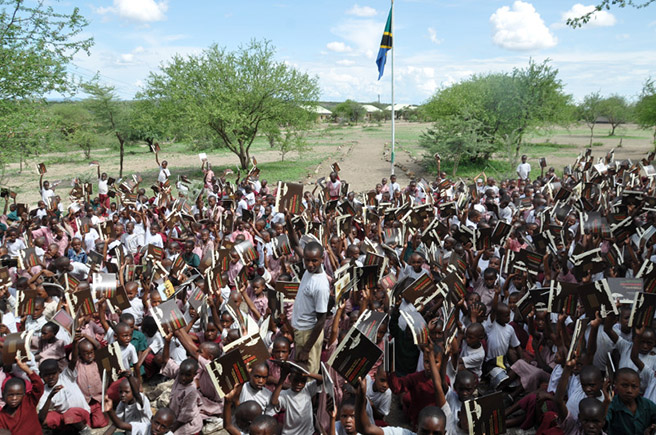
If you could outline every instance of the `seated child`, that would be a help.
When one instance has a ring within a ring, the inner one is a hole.
[[[3,400],[6,404],[0,411],[0,427],[8,429],[12,434],[38,434],[42,433],[41,426],[37,412],[36,407],[44,391],[44,384],[40,377],[27,366],[27,364],[16,358],[16,364],[28,377],[32,385],[32,390],[26,393],[26,385],[24,379],[17,377],[11,378],[6,381],[2,389]]]
[[[638,374],[635,370],[625,367],[617,370],[614,383],[615,391],[615,395],[611,402],[606,415],[607,426],[606,431],[610,434],[643,434],[649,428],[656,423],[656,404],[640,395],[640,378]]]
[[[113,425],[120,430],[130,432],[134,435],[163,435],[170,434],[175,422],[175,414],[170,408],[163,408],[158,410],[152,418],[147,423],[141,422],[127,423],[119,419],[114,410],[112,400],[108,397],[105,398],[105,410],[112,421]]]
[[[35,356],[36,363],[38,363],[47,359],[53,359],[59,362],[60,370],[64,370],[67,365],[65,346],[64,342],[56,338],[60,326],[52,322],[48,322],[42,327],[40,339],[33,337],[33,346],[36,347]]]
[[[116,414],[121,421],[132,424],[137,423],[148,424],[153,416],[148,398],[144,394],[139,391],[138,380],[134,377],[122,378],[119,388],[119,393],[120,401],[116,408]]]
[[[42,362],[39,367],[39,372],[45,383],[44,393],[37,406],[39,413],[39,420],[48,428],[55,431],[75,431],[82,434],[91,434],[88,426],[90,409],[81,391],[71,370],[67,368],[61,373],[57,360],[49,359]]]

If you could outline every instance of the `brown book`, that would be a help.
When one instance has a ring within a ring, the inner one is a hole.
[[[278,185],[275,204],[275,210],[280,211],[285,209],[290,213],[295,215],[302,212],[302,205],[303,185],[295,183],[287,183],[279,182]]]
[[[497,435],[506,433],[505,420],[504,392],[496,392],[491,394],[474,399],[468,400],[463,403],[466,411],[466,416],[469,428],[469,435]]]
[[[65,293],[65,297],[74,320],[79,315],[88,315],[96,312],[96,308],[92,297],[90,287],[83,290],[78,290],[74,293],[68,292]]]
[[[39,163],[37,166],[38,172],[40,175],[45,175],[43,174],[47,173],[46,165],[43,163]]]
[[[122,354],[119,343],[115,341],[107,346],[96,350],[95,353],[95,360],[98,367],[99,373],[103,373],[104,370],[113,382],[114,381],[118,380],[120,372],[127,370],[128,368],[124,367],[123,362]]]
[[[248,366],[243,360],[242,356],[238,348],[224,354],[211,362],[205,367],[219,396],[223,397],[232,391],[235,386],[249,381],[249,377]]]
[[[157,324],[161,334],[165,336],[179,329],[184,328],[187,324],[183,314],[178,307],[176,302],[174,299],[170,299],[151,309],[154,320]]]
[[[365,334],[355,327],[352,327],[345,338],[341,341],[339,345],[328,361],[328,364],[343,377],[349,383],[353,386],[357,386],[359,378],[364,378],[381,356],[383,352],[378,346],[368,339]]]
[[[31,359],[32,355],[30,351],[32,334],[33,331],[25,331],[17,333],[11,333],[6,335],[2,351],[3,366],[10,366],[15,363],[17,357],[21,359],[26,358]]]

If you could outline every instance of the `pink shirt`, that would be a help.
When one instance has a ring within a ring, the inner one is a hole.
[[[93,399],[98,402],[102,402],[102,379],[97,366],[94,360],[90,364],[86,364],[79,359],[76,363],[75,372],[77,383],[85,398],[88,404]]]
[[[194,381],[187,385],[180,384],[177,378],[179,370],[179,365],[169,358],[166,365],[160,370],[164,376],[175,379],[171,391],[169,407],[176,416],[176,421],[183,423],[176,431],[176,435],[194,435],[200,432],[203,426],[203,422],[200,411],[200,397]]]

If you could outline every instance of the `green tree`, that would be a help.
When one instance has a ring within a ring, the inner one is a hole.
[[[271,147],[277,149],[281,155],[281,161],[284,161],[286,155],[290,152],[294,151],[300,153],[307,152],[310,148],[307,139],[308,130],[317,122],[317,114],[313,111],[311,107],[291,107],[285,114],[289,122],[282,119],[278,120],[284,126],[280,129],[278,123],[273,123],[268,126],[263,127],[264,133]]]
[[[88,109],[84,103],[72,102],[58,103],[52,106],[52,111],[54,119],[53,125],[59,132],[66,142],[79,147],[83,150],[86,159],[90,159],[91,151],[96,143],[96,138],[95,131],[97,127],[95,117]]]
[[[119,177],[123,176],[124,147],[128,141],[131,132],[130,127],[130,121],[131,115],[129,106],[118,100],[113,86],[100,85],[97,77],[90,82],[82,84],[83,91],[90,96],[84,102],[86,106],[95,119],[98,133],[114,135],[117,139],[119,147],[120,169]]]
[[[579,119],[585,122],[590,130],[590,145],[592,145],[594,130],[598,119],[602,114],[602,98],[599,92],[595,92],[585,96],[584,99],[578,108]]]
[[[636,121],[642,128],[654,128],[653,139],[654,144],[656,145],[656,82],[650,78],[644,84],[640,100],[637,102],[634,110]]]
[[[430,150],[431,154],[438,153],[444,160],[453,162],[453,170],[452,175],[456,176],[459,165],[462,160],[474,161],[480,159],[482,155],[491,154],[495,147],[488,139],[484,124],[472,117],[449,117],[438,120],[433,127],[421,134],[419,141],[422,146]]]
[[[347,100],[337,105],[333,110],[333,114],[338,117],[349,122],[357,124],[358,120],[360,120],[366,115],[366,111],[362,105],[352,100],[348,99]]]
[[[274,47],[268,42],[251,41],[248,45],[242,46],[232,53],[214,44],[201,54],[184,57],[177,55],[158,72],[150,74],[144,92],[139,95],[139,99],[153,101],[152,107],[160,113],[159,117],[184,128],[175,127],[191,140],[209,140],[210,147],[226,147],[239,157],[241,168],[248,168],[250,161],[250,149],[258,133],[265,127],[269,133],[276,129],[287,128],[296,123],[297,119],[289,119],[288,112],[297,108],[315,105],[320,91],[316,79],[283,62],[276,61]]]
[[[602,0],[596,5],[594,9],[582,16],[567,19],[566,24],[574,28],[580,27],[584,24],[588,23],[596,12],[604,10],[608,10],[614,7],[624,8],[628,6],[639,9],[646,7],[655,2],[656,0],[643,0],[639,1],[631,0]]]
[[[525,135],[538,128],[568,121],[571,97],[563,92],[563,83],[558,78],[558,70],[551,67],[547,61],[540,64],[531,61],[527,67],[522,69],[515,68],[511,73],[498,73],[483,75],[475,75],[468,79],[437,92],[422,109],[424,116],[435,121],[456,117],[462,120],[473,118],[481,122],[480,132],[499,149],[504,148],[510,158],[515,164],[520,154]]]
[[[631,108],[623,96],[613,95],[607,98],[606,98],[601,101],[600,115],[607,118],[609,123],[611,126],[611,130],[608,136],[614,136],[617,127],[628,122],[631,116]]]
[[[71,82],[65,67],[79,51],[87,52],[93,43],[92,38],[81,38],[81,33],[87,25],[87,21],[80,15],[78,7],[69,13],[56,12],[52,6],[47,6],[45,1],[0,0],[0,99],[39,97],[51,91],[64,92],[69,91]]]

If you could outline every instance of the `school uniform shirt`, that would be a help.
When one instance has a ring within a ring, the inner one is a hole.
[[[49,411],[54,411],[60,413],[64,413],[72,408],[81,408],[90,413],[90,409],[82,392],[79,387],[72,371],[67,368],[60,373],[58,381],[52,388],[46,385],[44,387],[44,393],[41,397],[37,406],[39,411],[43,408],[51,391],[57,386],[63,386],[63,388],[53,396],[50,406]]]
[[[276,413],[285,410],[285,414],[283,426],[283,433],[286,435],[305,435],[314,433],[312,403],[312,397],[316,394],[321,391],[321,387],[317,385],[316,381],[312,380],[306,384],[302,390],[297,393],[290,389],[281,392],[279,398],[279,405],[275,407]]]
[[[465,368],[471,371],[481,378],[482,374],[482,366],[485,360],[485,348],[481,345],[477,348],[473,348],[469,347],[465,341],[463,340],[460,356],[462,358]]]
[[[145,234],[144,246],[151,244],[158,247],[163,249],[164,245],[162,237],[159,233],[152,235],[150,231],[146,231]]]
[[[85,251],[90,252],[91,250],[95,250],[95,241],[100,238],[99,234],[98,233],[94,228],[90,228],[88,233],[84,235],[83,239],[85,246]]]
[[[367,388],[367,397],[372,407],[376,409],[385,416],[389,415],[392,397],[392,393],[389,388],[384,392],[377,392],[373,390],[374,380],[368,375],[366,376]]]
[[[123,313],[127,313],[132,314],[135,319],[135,324],[140,325],[143,319],[144,313],[143,300],[135,296],[133,299],[129,300],[131,307],[123,311]]]
[[[132,343],[128,343],[126,347],[120,346],[121,351],[122,355],[122,361],[124,366],[126,370],[130,369],[132,366],[138,362],[138,356],[135,348]]]
[[[264,413],[264,414],[272,416],[275,414],[274,408],[270,404],[272,393],[271,391],[265,388],[258,390],[251,386],[250,382],[244,383],[244,385],[240,394],[239,401],[241,403],[252,400],[258,403],[261,407]]]
[[[631,359],[631,352],[633,345],[633,343],[622,338],[619,336],[614,348],[618,350],[620,357],[618,368],[624,368],[626,367],[638,371],[638,369]],[[651,368],[652,370],[656,370],[656,356],[652,350],[649,354],[643,354],[639,353],[638,356],[644,364],[646,368]],[[648,382],[643,378],[641,381],[641,391],[645,391]]]
[[[323,270],[317,273],[304,272],[294,304],[291,325],[295,330],[305,331],[313,328],[317,322],[317,313],[327,313],[329,294],[330,296],[330,287],[327,276]]]
[[[529,176],[531,171],[531,165],[528,163],[520,163],[518,166],[516,171],[521,179],[524,180],[528,179]]]
[[[88,403],[93,399],[100,403],[102,402],[102,379],[95,360],[88,364],[84,363],[81,359],[77,360],[73,375],[80,390],[84,396],[86,402]]]
[[[465,431],[460,428],[458,424],[460,420],[458,416],[461,411],[462,407],[462,403],[459,398],[456,392],[451,388],[447,393],[445,397],[450,410],[450,418],[447,418],[446,433],[450,435],[467,435],[469,431]],[[460,416],[464,418],[466,416],[462,415]]]
[[[152,417],[152,412],[149,400],[143,393],[139,393],[142,401],[142,406],[135,399],[135,402],[131,404],[127,404],[121,401],[117,404],[116,413],[120,420],[126,423],[134,424],[137,423],[149,424]]]
[[[508,324],[503,326],[495,321],[491,322],[488,318],[483,324],[484,327],[487,334],[487,350],[486,361],[496,358],[498,356],[504,356],[507,354],[509,347],[517,347],[521,345],[512,326]]]
[[[207,366],[211,361],[206,359],[201,355],[198,356],[198,361],[200,369],[195,379],[198,384],[199,397],[201,405],[201,413],[204,418],[215,416],[220,416],[223,414],[224,404],[223,400],[218,394],[212,380],[211,376],[207,370]]]
[[[617,434],[643,434],[645,430],[652,424],[656,423],[656,404],[649,400],[639,396],[636,398],[637,408],[634,414],[625,406],[617,394],[611,402],[606,416],[607,426],[607,432],[612,435]]]
[[[28,315],[25,322],[24,329],[26,331],[33,331],[33,337],[40,338],[41,334],[41,330],[43,326],[48,322],[42,314],[38,319],[33,319],[31,315]]]
[[[32,390],[26,393],[18,408],[14,411],[13,415],[9,413],[8,409],[4,406],[0,411],[0,427],[8,429],[15,434],[20,434],[41,435],[43,431],[39,420],[36,406],[39,402],[41,397],[43,397],[44,388],[44,384],[39,375],[34,372],[28,376],[32,386]]]
[[[13,258],[17,257],[19,252],[27,247],[25,243],[22,239],[17,238],[13,243],[7,243],[6,245],[8,252],[9,256]]]
[[[243,198],[238,201],[237,207],[235,212],[236,216],[241,217],[243,216],[243,212],[244,210],[248,210],[248,202],[242,197]]]
[[[572,418],[578,419],[579,409],[579,402],[587,397],[581,386],[580,379],[578,375],[574,376],[571,376],[569,380],[567,393],[568,395],[568,399],[566,403],[569,413],[574,417]],[[604,396],[602,392],[596,399],[603,403],[604,400]]]
[[[165,183],[170,176],[170,170],[167,168],[163,168],[161,165],[160,168],[158,176],[158,182],[161,183]]]
[[[98,194],[101,195],[107,195],[108,193],[108,180],[106,180],[98,179]]]
[[[151,435],[151,423],[149,422],[147,423],[131,423],[132,428],[131,433],[133,435]],[[173,433],[169,431],[164,434],[166,435],[173,435]]]
[[[42,201],[47,205],[51,204],[50,203],[50,198],[52,198],[56,196],[56,195],[53,189],[42,189],[41,192]]]
[[[165,376],[174,380],[171,392],[169,408],[174,412],[177,421],[183,423],[176,431],[176,435],[190,435],[199,433],[202,429],[203,425],[203,421],[200,412],[200,402],[198,390],[193,380],[189,385],[182,385],[178,380],[179,365],[170,358],[166,365],[161,369],[161,373]]]
[[[389,188],[389,190],[391,198],[393,198],[396,191],[400,191],[401,189],[400,184],[396,182],[392,183],[390,183]]]

